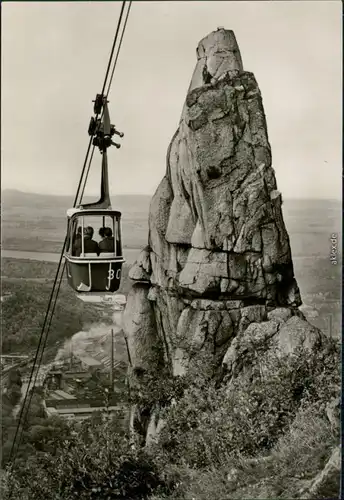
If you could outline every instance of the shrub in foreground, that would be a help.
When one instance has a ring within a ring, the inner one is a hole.
[[[28,458],[26,462],[8,469],[4,482],[4,500],[15,498],[19,500],[42,500],[47,498],[59,500],[75,498],[83,499],[117,499],[140,500],[147,499],[154,491],[167,493],[167,489],[153,461],[144,451],[131,446],[128,437],[124,434],[118,433],[116,421],[106,420],[99,424],[94,426],[91,421],[84,422],[79,430],[72,430],[69,438],[65,440],[53,455],[46,452],[36,453]]]
[[[273,351],[268,352],[264,359],[266,369],[262,372],[258,362],[251,367],[250,380],[240,377],[232,383],[230,390],[225,386],[217,390],[211,380],[204,384],[196,378],[194,384],[190,386],[176,404],[165,413],[166,422],[161,434],[155,451],[165,463],[184,464],[194,469],[203,469],[213,465],[219,466],[239,456],[251,457],[268,453],[288,430],[298,412],[311,406],[320,415],[324,415],[326,404],[332,397],[338,396],[340,384],[340,358],[338,347],[330,342],[326,348],[311,355],[301,349],[293,354],[280,359]]]

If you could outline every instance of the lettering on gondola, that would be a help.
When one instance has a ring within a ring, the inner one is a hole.
[[[108,274],[108,280],[110,281],[114,278],[115,274],[113,269],[109,269]]]

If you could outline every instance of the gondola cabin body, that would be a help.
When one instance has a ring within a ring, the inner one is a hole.
[[[111,137],[116,134],[123,138],[123,133],[117,131],[110,121],[107,98],[101,94],[97,94],[94,106],[95,118],[91,118],[88,133],[93,139],[93,146],[98,147],[102,156],[101,165],[101,175],[100,198],[97,202],[77,205],[67,211],[67,236],[65,250],[66,268],[68,283],[77,294],[78,298],[88,302],[114,302],[114,293],[120,288],[122,265],[125,261],[122,254],[121,229],[121,213],[112,210],[109,189],[107,149],[112,145],[119,149],[120,144],[114,143]],[[96,119],[100,113],[102,119]]]
[[[89,302],[111,301],[111,295],[120,288],[122,266],[125,261],[122,254],[121,231],[121,213],[110,209],[92,209],[72,208],[67,211],[68,223],[66,249],[65,253],[68,284],[74,289],[80,299]]]

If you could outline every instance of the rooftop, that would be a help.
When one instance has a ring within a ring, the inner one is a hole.
[[[75,357],[81,361],[83,363],[88,365],[89,366],[101,366],[101,362],[91,357],[87,356],[85,356],[75,355]]]

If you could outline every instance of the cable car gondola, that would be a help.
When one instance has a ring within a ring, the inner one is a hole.
[[[109,192],[107,148],[113,145],[119,149],[120,145],[112,142],[112,136],[116,134],[123,138],[123,133],[118,132],[110,122],[107,100],[103,95],[98,94],[95,101],[94,108],[96,115],[103,113],[101,119],[92,118],[89,127],[89,135],[94,136],[93,146],[99,147],[102,156],[101,177],[101,197],[96,203],[81,204],[67,211],[67,235],[65,251],[66,268],[68,283],[83,301],[94,301],[105,300],[120,288],[122,265],[125,261],[122,252],[121,229],[121,212],[112,210]],[[103,239],[98,243],[94,238],[96,228]]]

